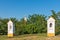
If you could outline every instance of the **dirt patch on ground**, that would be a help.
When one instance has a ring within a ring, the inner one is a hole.
[[[48,37],[44,35],[43,36],[41,35],[24,35],[14,36],[13,38],[9,38],[5,35],[2,36],[1,34],[0,39],[1,40],[60,40],[60,35],[58,35],[54,37]]]
[[[29,37],[17,38],[9,38],[5,40],[60,40],[60,37],[57,36],[53,37],[46,37],[34,36],[29,36]]]

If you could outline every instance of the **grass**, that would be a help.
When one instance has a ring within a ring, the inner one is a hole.
[[[12,38],[8,38],[7,35],[0,35],[0,40],[60,40],[60,36],[51,37],[47,37],[46,34],[27,34],[23,35],[15,36]]]

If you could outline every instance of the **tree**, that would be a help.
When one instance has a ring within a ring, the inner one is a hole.
[[[56,25],[56,34],[60,34],[60,12],[57,12],[56,16],[57,14],[57,19],[56,22],[57,20]]]
[[[60,12],[57,12],[57,13],[53,10],[51,10],[52,14],[51,16],[55,19],[55,27],[56,35],[59,34],[60,34]]]
[[[7,18],[3,19],[0,19],[0,34],[6,35],[7,33],[7,23],[9,19]]]
[[[33,27],[37,29],[37,31],[36,29],[37,33],[42,33],[46,32],[46,27],[47,29],[46,24],[46,16],[42,15],[35,14],[31,16],[31,14],[28,19],[30,24],[36,25]]]

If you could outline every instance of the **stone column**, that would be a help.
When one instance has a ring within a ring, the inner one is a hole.
[[[8,37],[13,37],[13,33],[14,29],[12,28],[14,28],[13,23],[10,19],[8,23],[7,22],[8,26]]]
[[[49,37],[54,36],[55,36],[55,19],[52,17],[50,17],[47,21],[47,36],[51,36]]]

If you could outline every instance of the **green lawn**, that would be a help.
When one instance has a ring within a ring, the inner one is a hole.
[[[15,36],[12,38],[8,38],[7,35],[0,35],[0,40],[60,40],[60,36],[51,37],[47,37],[46,34],[27,34],[23,35]]]

